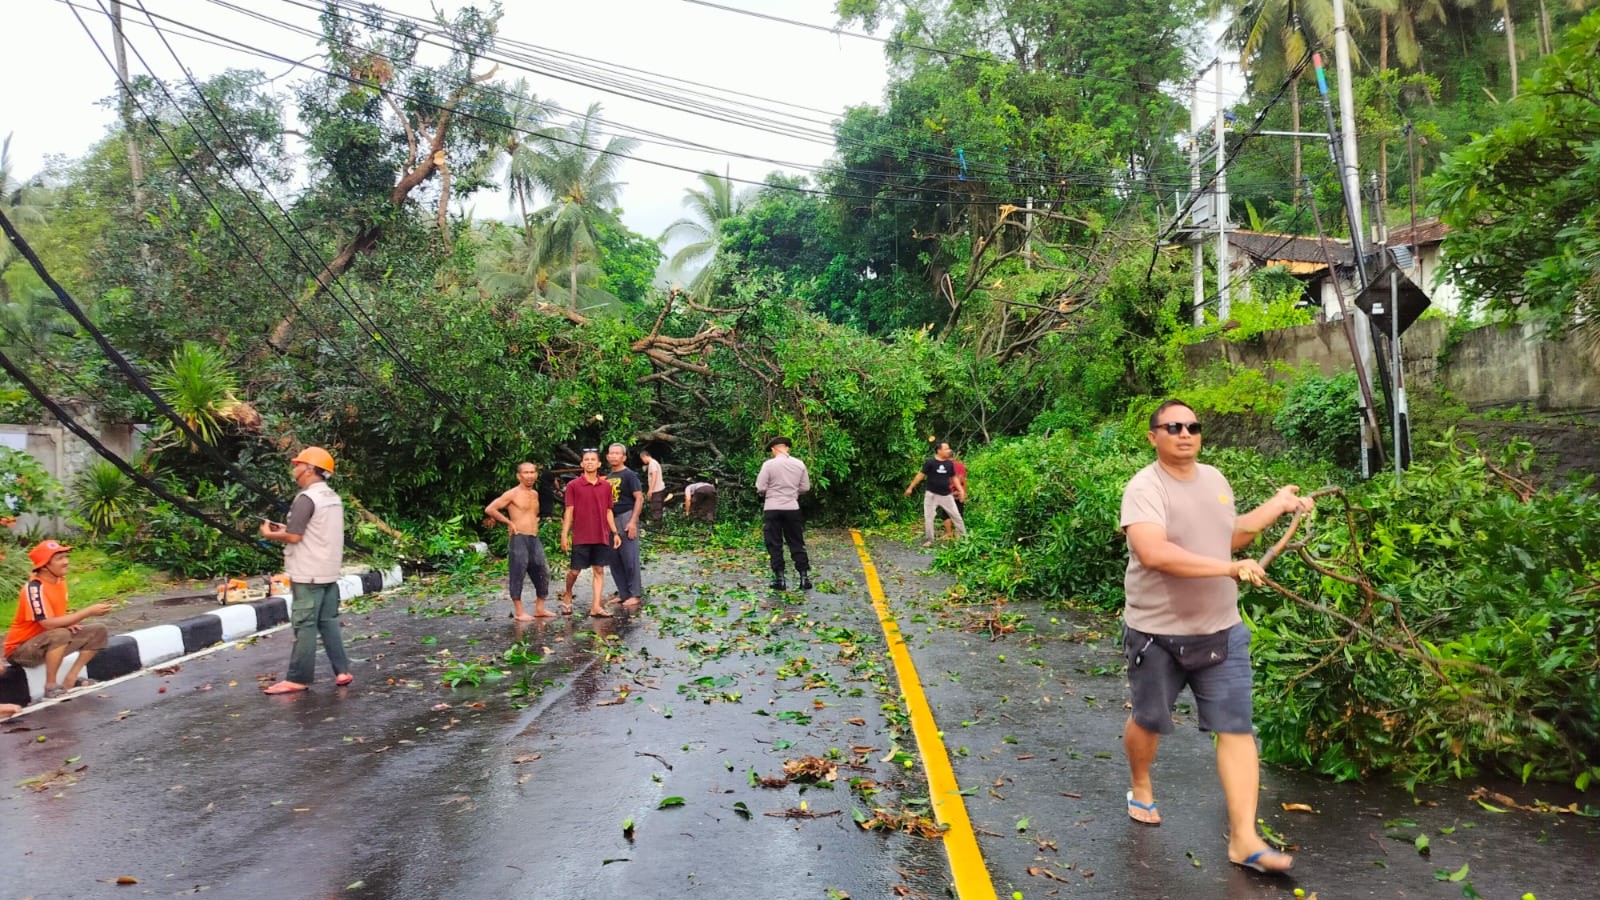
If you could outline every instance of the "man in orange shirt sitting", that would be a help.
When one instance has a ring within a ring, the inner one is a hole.
[[[108,633],[103,625],[82,625],[84,620],[109,613],[113,607],[104,603],[94,604],[76,612],[69,612],[66,576],[72,548],[53,540],[45,540],[28,552],[34,567],[31,577],[21,590],[15,619],[6,637],[3,654],[7,661],[20,667],[45,666],[45,699],[61,696],[69,688],[89,684],[88,678],[79,679],[80,674],[96,652],[107,645]],[[65,679],[58,682],[57,676],[65,656],[75,650],[78,654]]]

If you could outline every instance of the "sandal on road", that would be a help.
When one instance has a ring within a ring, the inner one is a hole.
[[[1268,847],[1251,854],[1243,860],[1229,860],[1235,865],[1265,874],[1278,875],[1286,874],[1291,870],[1293,863],[1293,857],[1276,849]]]
[[[277,695],[301,692],[308,690],[308,686],[306,685],[285,681],[281,681],[263,690],[263,693],[270,695]]]
[[[1149,826],[1159,826],[1162,820],[1154,800],[1147,804],[1134,799],[1131,789],[1126,793],[1128,818],[1137,823]]]

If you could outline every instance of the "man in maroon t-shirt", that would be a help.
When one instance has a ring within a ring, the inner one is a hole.
[[[568,482],[565,489],[563,521],[561,531],[561,550],[572,554],[561,604],[563,613],[570,613],[573,599],[573,589],[582,568],[589,568],[592,573],[593,594],[590,613],[592,617],[611,617],[602,602],[605,568],[610,565],[612,552],[622,544],[612,511],[612,488],[609,482],[599,475],[600,461],[598,449],[585,448],[581,458],[582,474]]]

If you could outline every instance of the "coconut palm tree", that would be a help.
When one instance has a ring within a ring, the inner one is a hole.
[[[520,79],[509,89],[512,96],[508,105],[509,135],[504,148],[507,159],[505,185],[510,203],[518,208],[525,229],[528,221],[528,207],[538,189],[532,173],[539,159],[535,147],[530,141],[544,124],[555,107],[551,103],[539,100],[533,93],[526,79]]]
[[[0,207],[14,224],[43,224],[45,220],[43,207],[38,202],[37,189],[18,180],[9,151],[12,135],[8,134],[0,145]],[[0,304],[9,304],[11,300],[9,287],[4,278],[5,273],[21,257],[10,241],[0,240]]]
[[[663,243],[675,236],[688,236],[691,242],[679,249],[668,262],[669,270],[682,273],[686,268],[699,264],[699,269],[690,283],[691,293],[703,295],[711,283],[712,265],[721,242],[723,224],[744,212],[752,193],[736,189],[730,173],[720,177],[708,170],[697,176],[704,189],[686,188],[682,205],[691,211],[691,215],[672,222],[663,232],[660,239]]]
[[[598,259],[599,224],[614,220],[622,184],[615,180],[618,169],[639,142],[615,135],[600,143],[604,136],[597,127],[601,105],[594,102],[583,116],[562,127],[545,130],[529,138],[537,159],[529,171],[530,182],[551,199],[549,204],[532,215],[529,236],[538,238],[531,257],[536,266],[548,271],[565,270],[569,284],[568,305],[578,309],[580,276],[583,265]]]
[[[573,272],[569,262],[556,261],[553,269],[541,263],[538,257],[541,245],[545,243],[541,224],[536,213],[525,229],[512,229],[498,223],[490,223],[476,231],[482,247],[477,254],[477,275],[482,288],[492,295],[525,301],[570,305],[570,283],[576,278],[579,305],[585,308],[609,306],[620,307],[622,300],[598,286],[604,274],[592,261],[580,261]]]
[[[1331,42],[1333,31],[1332,0],[1208,0],[1208,11],[1213,15],[1228,15],[1228,23],[1222,35],[1222,41],[1239,48],[1241,66],[1254,90],[1263,85],[1276,85],[1292,72],[1308,52],[1307,30],[1319,47]],[[1290,92],[1292,130],[1301,132],[1300,77],[1296,74]],[[1303,162],[1301,138],[1293,138],[1293,178],[1297,185],[1301,177]],[[1291,5],[1299,17],[1298,23],[1290,18]],[[1351,18],[1352,29],[1357,23]]]
[[[1446,20],[1445,0],[1364,0],[1365,5],[1379,14],[1379,32],[1378,65],[1380,72],[1389,69],[1391,42],[1395,57],[1402,67],[1416,69],[1421,63],[1421,43],[1418,33],[1418,24],[1427,22],[1442,23]]]

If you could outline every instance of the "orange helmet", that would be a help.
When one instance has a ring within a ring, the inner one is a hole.
[[[61,553],[70,552],[73,548],[53,540],[46,540],[39,543],[29,551],[29,557],[35,570],[42,568],[55,556]]]
[[[335,465],[334,460],[330,453],[321,447],[311,446],[304,449],[292,459],[292,463],[305,463],[330,474],[334,471]]]

